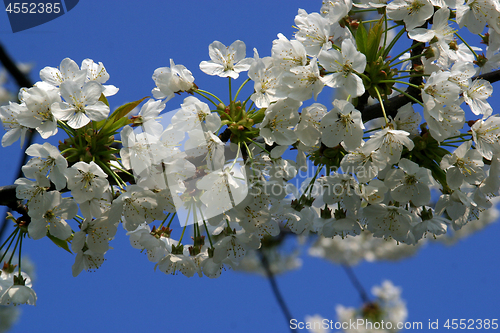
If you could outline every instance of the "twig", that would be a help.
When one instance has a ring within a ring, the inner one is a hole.
[[[269,262],[267,257],[263,251],[259,249],[260,259],[263,267],[266,273],[268,279],[271,285],[272,290],[277,301],[286,319],[288,324],[292,321],[292,316],[286,304],[282,295],[279,290],[275,277],[270,268]],[[296,332],[296,330],[290,327],[290,332]]]
[[[367,293],[362,285],[357,278],[352,269],[350,265],[346,264],[342,264],[341,266],[342,266],[347,275],[351,282],[357,290],[363,303],[367,304],[371,302],[369,297]]]

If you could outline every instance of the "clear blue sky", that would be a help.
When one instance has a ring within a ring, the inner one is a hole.
[[[151,76],[156,68],[169,65],[169,58],[193,71],[196,85],[222,96],[227,96],[225,80],[203,74],[197,65],[203,60],[208,60],[208,45],[216,39],[227,45],[238,39],[246,43],[248,57],[255,46],[262,57],[270,55],[272,41],[279,32],[291,38],[293,21],[299,7],[311,12],[320,10],[321,1],[304,0],[272,1],[108,1],[82,0],[72,11],[55,20],[23,32],[12,34],[5,12],[0,13],[0,41],[15,60],[34,63],[32,81],[39,80],[38,71],[46,66],[57,67],[63,58],[70,57],[80,64],[85,57],[103,62],[111,76],[109,83],[121,88],[119,93],[109,99],[112,107],[148,96],[154,86]],[[70,272],[75,257],[55,247],[48,239],[24,241],[24,251],[36,264],[37,277],[34,286],[38,299],[37,307],[23,306],[21,319],[12,332],[145,332],[287,332],[287,325],[272,294],[268,281],[260,276],[226,271],[219,279],[173,276],[153,271],[153,266],[144,255],[129,246],[128,240],[121,226],[103,265],[96,273],[84,272],[74,279]],[[419,321],[456,319],[500,318],[498,305],[500,266],[500,224],[496,223],[489,228],[462,241],[452,247],[433,244],[423,249],[413,258],[397,263],[364,263],[353,268],[366,290],[386,279],[403,288],[403,297],[408,303],[409,321]],[[278,283],[294,317],[303,321],[305,315],[319,314],[326,318],[336,319],[334,307],[338,304],[360,306],[359,296],[341,268],[320,259],[304,256],[303,268],[278,277]],[[16,174],[20,153],[18,144],[0,150],[0,185],[11,184]],[[184,97],[177,97],[167,103],[167,109],[176,109]],[[494,107],[500,105],[499,97],[489,100]]]

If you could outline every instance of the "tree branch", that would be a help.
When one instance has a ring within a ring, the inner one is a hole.
[[[260,249],[259,252],[262,265],[265,271],[276,299],[283,313],[287,320],[287,323],[290,323],[292,319],[292,316],[277,285],[275,277],[271,270],[268,259],[264,252]],[[290,328],[291,333],[297,330]]]
[[[25,87],[32,87],[33,85],[30,79],[23,73],[22,73],[18,67],[11,58],[6,52],[2,45],[0,43],[0,61],[4,67],[14,79],[20,88]],[[21,201],[15,200],[6,205],[10,209],[19,213],[24,217],[22,218],[28,217],[26,209],[21,203]],[[29,130],[26,134],[24,147],[23,148],[23,152],[33,142],[34,136],[34,132]],[[7,221],[5,217],[1,220],[0,233],[0,240],[1,240],[6,229],[7,225]],[[22,177],[22,172],[21,167],[25,164],[27,155],[23,153],[20,163],[18,175],[17,175],[16,179]],[[10,197],[16,199],[15,192],[15,187],[14,189],[13,196]],[[10,193],[11,189],[6,193]]]
[[[408,103],[414,103],[410,98],[402,94],[400,94],[388,99],[384,104],[384,105],[387,116],[395,117],[399,108],[403,106]],[[364,123],[368,121],[376,118],[383,117],[383,113],[381,107],[379,103],[368,106],[361,111],[362,113],[362,119]],[[483,79],[488,81],[492,83],[500,81],[500,69],[492,72],[479,75],[473,77],[472,80],[479,79]],[[421,100],[420,91],[412,87],[409,87],[406,92],[410,95],[418,100]]]

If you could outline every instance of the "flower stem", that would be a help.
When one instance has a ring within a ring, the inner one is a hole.
[[[407,29],[402,28],[398,33],[392,40],[387,47],[384,52],[384,58],[388,56],[389,53],[396,43],[397,41],[403,34],[406,30]],[[388,29],[386,28],[385,36],[387,36],[387,33]]]
[[[202,96],[210,102],[216,106],[219,104],[216,104],[213,100],[203,93],[198,90],[194,90],[194,92]]]
[[[21,255],[22,243],[23,235],[21,232],[19,236],[20,242],[19,250],[18,263],[18,270],[20,276],[21,274]]]
[[[178,242],[180,245],[183,238],[185,231],[187,227],[188,222],[192,207],[192,205],[191,205],[188,210],[188,212],[185,224],[179,240]]]
[[[422,88],[414,84],[408,82],[397,80],[381,80],[378,82],[383,83],[398,83],[407,85],[415,88],[420,90]]]
[[[410,57],[406,59],[401,60],[395,63],[391,63],[398,58],[390,59],[388,63],[390,63],[392,67],[393,66],[397,66],[397,65],[405,62],[408,61],[419,58],[425,55],[423,54],[417,54],[417,55]]]
[[[215,95],[207,91],[199,89],[197,89],[196,92],[200,92],[204,94],[206,94],[213,97],[218,101],[221,103],[223,103],[222,100],[221,100]]]
[[[246,138],[248,141],[254,144],[260,148],[265,152],[269,154],[271,153],[264,148],[266,147],[264,147],[258,143],[249,138]]]
[[[456,32],[455,33],[455,34],[469,49],[474,55],[476,60],[478,59],[478,55],[468,43]]]
[[[423,108],[424,104],[423,103],[419,101],[415,98],[409,94],[404,91],[399,89],[395,87],[393,87],[391,88],[401,93],[407,97],[409,98],[416,103],[420,104]]]
[[[388,62],[398,59],[406,53],[410,51],[414,48],[421,45],[423,43],[421,42],[414,44],[393,58]],[[410,59],[404,59],[404,61],[408,61]],[[402,29],[402,31],[405,31],[405,29]],[[415,72],[413,71],[407,71],[410,72]],[[404,71],[399,71],[402,72]]]
[[[242,83],[237,91],[235,96],[234,99],[236,100],[241,90],[246,84],[247,83],[252,79],[249,78],[247,79]]]
[[[386,113],[383,100],[378,90],[377,86],[373,86],[374,90],[375,90],[380,103],[383,114],[385,121],[386,125],[390,124],[389,123]]]
[[[173,214],[168,224],[167,223],[167,228],[169,228],[173,220],[176,215],[176,213],[173,213]]]

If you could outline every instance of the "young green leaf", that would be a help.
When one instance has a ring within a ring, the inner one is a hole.
[[[367,43],[368,37],[367,32],[364,26],[364,24],[359,24],[359,25],[357,29],[355,40],[356,38],[356,44],[358,48],[358,50],[366,56]]]

